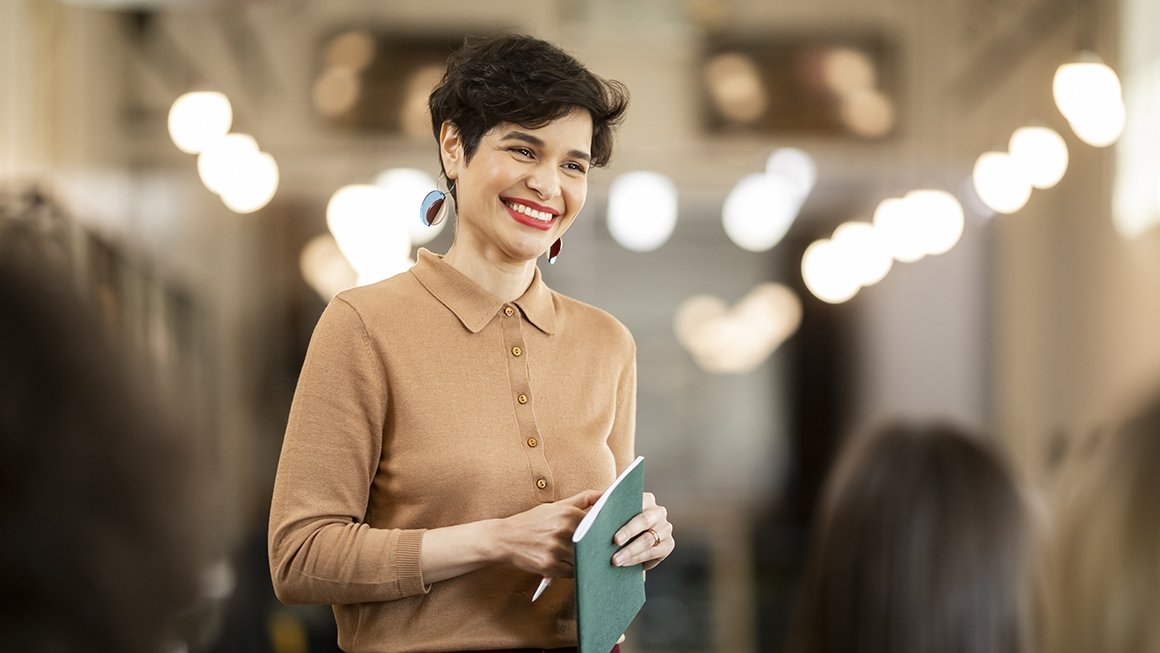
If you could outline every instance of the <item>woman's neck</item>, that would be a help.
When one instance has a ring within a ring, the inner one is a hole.
[[[489,254],[456,239],[444,256],[443,261],[471,279],[503,302],[511,302],[523,295],[533,281],[536,264],[536,260],[520,261],[503,258],[497,250]]]

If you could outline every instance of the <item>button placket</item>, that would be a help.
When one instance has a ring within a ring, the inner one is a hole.
[[[548,465],[541,436],[536,425],[535,412],[535,395],[530,385],[530,378],[527,359],[531,356],[523,338],[523,319],[504,319],[500,321],[503,335],[504,357],[506,359],[520,444],[529,465],[529,480],[539,501],[548,502],[556,499],[551,470]],[[501,312],[505,315],[511,306],[507,304]]]

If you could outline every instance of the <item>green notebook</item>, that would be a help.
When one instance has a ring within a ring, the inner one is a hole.
[[[573,537],[576,571],[576,597],[578,624],[579,653],[609,653],[634,619],[645,602],[644,574],[643,566],[614,567],[610,559],[619,548],[612,540],[615,533],[642,510],[644,471],[643,457],[637,457],[600,497],[578,526]]]

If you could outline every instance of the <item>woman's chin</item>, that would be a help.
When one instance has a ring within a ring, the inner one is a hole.
[[[510,243],[506,246],[502,248],[511,258],[521,261],[533,261],[547,254],[548,248],[550,244],[546,245],[541,242],[524,242]]]

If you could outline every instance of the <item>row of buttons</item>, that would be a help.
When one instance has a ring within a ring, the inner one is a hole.
[[[521,393],[516,396],[517,402],[521,405],[526,405],[530,400],[529,396],[525,393]],[[547,488],[549,482],[544,478],[540,478],[535,481],[536,488],[543,490]],[[506,305],[503,309],[504,315],[508,317],[514,316],[516,312],[515,308],[510,305]],[[523,350],[520,346],[516,345],[511,347],[510,352],[515,357],[519,357],[523,355]],[[526,441],[528,448],[534,448],[538,447],[539,443],[538,439],[534,437],[529,437]]]

